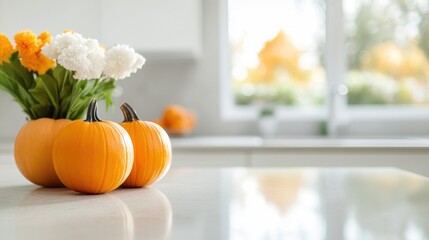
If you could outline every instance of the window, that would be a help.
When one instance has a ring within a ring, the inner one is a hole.
[[[429,2],[425,0],[289,0],[228,0],[228,44],[230,51],[224,72],[225,82],[223,90],[223,113],[226,118],[255,119],[264,106],[275,106],[280,116],[285,116],[290,120],[305,118],[320,121],[326,120],[331,124],[337,124],[345,119],[366,118],[398,118],[429,117],[429,111],[422,111],[429,104]]]
[[[235,105],[247,105],[269,103],[288,106],[319,106],[323,104],[325,95],[326,81],[325,69],[323,65],[323,51],[325,44],[325,16],[323,2],[316,0],[295,1],[275,0],[266,1],[262,0],[230,0],[229,5],[229,33],[232,51],[231,66]]]
[[[348,70],[346,76],[346,80],[349,87],[348,104],[353,105],[420,105],[429,103],[429,21],[428,0],[405,1],[399,0],[378,0],[374,1],[362,0],[344,1],[345,23],[347,42],[347,56]]]

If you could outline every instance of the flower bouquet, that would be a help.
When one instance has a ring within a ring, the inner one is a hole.
[[[64,119],[74,120],[82,117],[92,98],[105,99],[107,106],[112,105],[111,94],[115,86],[115,80],[126,78],[144,65],[145,59],[131,48],[125,45],[118,45],[106,51],[95,39],[84,38],[79,33],[67,32],[57,35],[51,42],[51,35],[45,32],[37,36],[32,31],[23,31],[16,34],[14,38],[17,46],[13,47],[8,38],[0,32],[0,88],[12,95],[14,99],[21,107],[28,117],[33,120],[41,118]]]
[[[5,35],[0,33],[0,88],[10,94],[21,107],[30,120],[23,127],[18,134],[15,143],[15,158],[18,168],[25,177],[36,184],[44,186],[62,186],[54,171],[51,154],[54,137],[60,128],[71,120],[82,118],[89,104],[92,99],[105,100],[107,106],[112,105],[111,94],[115,87],[116,80],[123,79],[140,69],[145,64],[145,59],[133,49],[126,45],[118,45],[106,50],[96,39],[85,38],[80,34],[68,31],[58,35],[51,39],[51,34],[47,32],[37,35],[30,31],[21,31],[14,36],[15,47]]]

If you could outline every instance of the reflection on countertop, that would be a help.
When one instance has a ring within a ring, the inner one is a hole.
[[[322,168],[219,168],[213,169],[179,168],[170,170],[163,180],[149,188],[135,189],[119,189],[107,194],[92,196],[79,194],[63,188],[54,189],[40,188],[30,184],[21,176],[13,165],[0,167],[0,239],[217,239],[239,240],[244,239],[291,239],[306,240],[409,239],[418,240],[429,239],[429,180],[414,174],[390,168]]]
[[[94,196],[89,196],[75,193],[64,188],[39,188],[33,185],[10,186],[0,187],[0,239],[128,239],[139,239],[141,235],[150,239],[165,239],[169,236],[172,224],[172,209],[168,198],[160,191],[154,188],[124,190],[120,189],[112,193]]]
[[[429,225],[427,217],[429,212],[429,208],[426,203],[429,198],[429,181],[425,178],[391,169],[364,169],[356,170],[342,169],[306,170],[298,169],[286,171],[282,170],[250,170],[236,171],[234,175],[234,187],[230,215],[232,229],[231,233],[232,239],[308,239],[315,240],[394,239],[429,239]],[[260,219],[270,219],[270,221],[260,221]]]

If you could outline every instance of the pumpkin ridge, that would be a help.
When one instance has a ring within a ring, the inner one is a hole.
[[[127,169],[127,162],[125,162],[125,159],[127,159],[126,154],[127,156],[127,151],[124,151],[123,155],[121,157],[122,161],[116,163],[116,168],[120,168],[123,170],[119,171],[116,171],[116,174],[120,175],[120,181],[116,182],[118,183],[113,183],[113,186],[116,188],[120,186],[126,178],[127,174],[126,175]],[[124,135],[121,128],[120,130],[116,125],[116,123],[110,122],[109,128],[111,133],[114,134],[117,132],[118,132],[119,135],[122,136]],[[122,145],[125,145],[125,139],[126,138],[122,137],[121,138]],[[119,130],[114,132],[113,132],[113,129],[117,130]]]
[[[123,156],[122,155],[123,159],[128,159],[126,160],[128,161],[123,163],[124,167],[124,171],[121,174],[121,178],[120,183],[118,187],[127,179],[132,170],[132,167],[134,163],[134,147],[131,138],[128,133],[123,127],[118,124],[114,122],[109,121],[111,129],[114,128],[121,136],[122,143],[123,145],[127,145],[126,138],[127,137],[131,140],[130,143],[132,147],[133,151],[124,151],[124,154],[127,156]],[[126,166],[131,165],[130,169],[128,170]],[[132,155],[132,157],[129,156],[130,152]],[[132,161],[132,164],[130,164],[130,161]]]
[[[153,179],[156,175],[158,171],[158,159],[154,157],[156,157],[156,153],[158,150],[154,139],[154,135],[152,132],[152,130],[149,124],[145,124],[146,127],[150,133],[149,135],[150,141],[149,145],[152,150],[153,148],[153,151],[151,151],[152,155],[152,159],[153,159],[152,163],[152,167],[154,170],[148,178],[147,184],[151,184]]]
[[[150,172],[152,173],[148,175],[147,183],[145,184],[149,185],[152,183],[151,180],[156,173],[157,167],[157,162],[158,160],[156,156],[158,155],[156,154],[158,150],[156,145],[154,141],[153,134],[150,127],[147,123],[145,123],[145,127],[147,132],[148,132],[148,137],[149,141],[148,142],[148,147],[153,150],[149,152],[151,153],[151,155],[150,159],[153,161],[150,161],[152,169],[154,169],[155,170]]]
[[[133,170],[130,172],[133,174],[133,178],[130,180],[134,180],[134,182],[130,184],[136,187],[139,183],[139,181],[142,177],[139,171],[135,169],[140,169],[142,162],[142,160],[138,151],[141,151],[138,145],[141,145],[142,142],[141,137],[141,127],[137,124],[130,123],[130,126],[132,134],[129,135],[132,136],[133,145],[135,143],[136,148],[134,150],[135,155],[134,159],[135,161],[133,165]],[[139,131],[138,133],[136,132]]]
[[[103,191],[102,190],[103,184],[102,184],[105,180],[106,173],[105,175],[106,167],[106,161],[108,158],[108,153],[107,149],[105,145],[103,145],[103,149],[104,161],[102,161],[103,165],[103,170],[100,172],[103,172],[102,176],[101,181],[102,182],[98,183],[98,188],[97,192],[99,193]],[[102,125],[99,125],[97,126],[99,130],[98,131],[102,133],[103,137],[102,137],[105,142],[106,138],[106,133],[101,129],[102,127]],[[92,168],[92,163],[91,166]]]
[[[70,178],[71,174],[71,170],[68,165],[70,164],[67,164],[66,167],[67,170],[65,171],[68,176],[67,178],[61,178],[64,184],[65,184],[68,188],[70,184],[68,180]],[[56,137],[58,138],[62,138],[62,135],[66,134],[65,133],[65,131],[63,131]],[[56,143],[54,146],[54,149],[56,149],[56,145],[58,144],[56,141]],[[63,168],[59,166],[57,167],[55,168]],[[57,164],[56,165],[54,161],[55,167]],[[60,170],[56,170],[57,172]],[[73,124],[72,122],[71,124]]]
[[[150,161],[150,152],[152,151],[143,151],[145,152],[144,156],[144,160],[143,158],[146,167],[144,168],[143,175],[143,184],[146,185],[148,184],[148,176],[150,176],[150,172],[151,171],[147,170],[152,168],[149,168]],[[146,125],[144,124],[143,123],[140,127],[142,130],[143,142],[146,149],[153,149],[149,142],[148,138],[149,138],[147,131]]]
[[[82,164],[89,164],[89,168],[88,175],[86,176],[81,176],[81,185],[85,185],[85,178],[90,179],[94,178],[93,177],[93,172],[94,168],[92,160],[94,155],[94,149],[95,148],[87,146],[90,144],[84,144],[82,141],[80,144],[81,145],[80,149],[85,149],[85,152],[90,156],[82,159],[80,160],[86,162]],[[92,142],[90,142],[91,146],[95,141],[94,139],[96,135],[96,132],[98,132],[98,129],[90,128],[90,124],[92,124],[92,122],[88,122],[88,124],[85,124],[85,134],[87,131],[90,135],[85,137]],[[93,182],[90,182],[92,183],[87,185],[89,186],[85,186],[85,191],[91,191]]]
[[[115,124],[117,127],[122,129],[123,134],[129,136],[128,138],[132,147],[132,151],[127,152],[126,154],[129,155],[131,154],[132,156],[132,158],[129,158],[131,162],[129,169],[127,169],[123,176],[122,181],[120,185],[127,180],[128,176],[129,176],[133,169],[134,159],[135,159],[134,152],[135,152],[133,143],[131,138],[129,134],[126,130],[125,128],[124,128],[120,125],[115,123]],[[125,139],[124,140],[125,142]]]
[[[170,139],[168,135],[159,125],[155,124],[153,124],[153,127],[157,129],[158,129],[160,139],[162,146],[163,149],[168,149],[168,151],[163,151],[164,156],[163,157],[164,162],[166,167],[162,170],[158,177],[158,179],[161,179],[167,172],[171,166],[172,157],[172,153]]]
[[[106,133],[108,137],[104,139],[108,142],[112,141],[113,138],[114,140],[116,136],[113,135],[115,135],[113,132],[111,127],[110,126],[110,122],[105,122],[109,124],[107,125],[102,127],[103,129]],[[101,184],[101,189],[104,188],[112,189],[116,188],[115,185],[115,181],[111,180],[113,179],[108,179],[105,184]],[[117,166],[110,166],[112,165],[108,162],[109,158],[108,159],[106,155],[104,163],[106,167],[107,171],[111,172],[110,171],[112,167],[116,170]],[[106,173],[106,170],[103,172]],[[114,173],[115,175],[118,173]],[[107,145],[106,147],[108,147]]]
[[[162,147],[167,149],[169,150],[162,153],[165,154],[163,159],[164,159],[166,163],[165,167],[162,172],[159,176],[159,179],[163,177],[168,171],[171,166],[172,159],[172,155],[171,144],[170,139],[167,133],[164,131],[162,129],[159,125],[155,124],[152,125],[159,130],[160,140],[161,138]]]
[[[88,147],[88,142],[86,145],[84,142],[80,142],[80,150],[84,149],[85,152],[89,152],[89,154],[90,158],[80,158],[81,164],[87,164],[88,161],[89,163],[90,168],[89,175],[85,176],[81,176],[81,181],[80,185],[85,185],[85,178],[90,179],[92,179],[93,162],[90,160],[93,158],[93,154],[94,150],[91,146],[91,148]],[[87,123],[83,125],[84,131],[83,133],[86,134],[85,138],[89,140],[91,140],[91,145],[92,145],[94,141],[93,141],[95,133],[93,128],[89,127],[91,126],[91,122],[87,122]],[[84,190],[87,191],[89,190]]]
[[[73,188],[78,188],[77,186],[82,185],[84,185],[85,179],[89,178],[90,180],[92,175],[86,176],[80,170],[79,173],[79,177],[80,178],[76,179],[74,171],[74,165],[71,160],[69,163],[68,170],[69,178],[67,179],[74,179],[74,181],[70,181],[70,182],[73,186]],[[85,139],[92,139],[93,132],[91,128],[89,128],[89,122],[83,122],[85,123],[81,126],[83,127],[77,126],[80,130],[79,133],[83,135],[80,136]],[[80,142],[78,146],[79,152],[78,159],[75,160],[79,163],[76,164],[83,165],[87,161],[82,154],[83,151],[87,151],[88,148],[84,142]],[[69,134],[73,134],[72,130]],[[76,181],[78,183],[76,186]],[[88,172],[91,173],[91,170]]]
[[[159,144],[157,143],[160,142],[159,134],[156,130],[155,132],[153,127],[149,122],[147,125],[151,130],[151,142],[154,149],[156,149],[156,153],[161,154],[163,154],[162,151],[159,151],[159,146],[154,146]],[[151,176],[150,181],[149,179],[150,184],[154,183],[157,179],[162,169],[161,166],[164,166],[164,162],[160,163],[158,159],[155,160],[156,168],[156,172]],[[160,156],[161,161],[163,161],[165,160],[161,157]]]
[[[151,157],[150,154],[153,150],[153,148],[150,143],[149,141],[150,133],[149,134],[145,124],[142,124],[141,127],[142,131],[142,135],[144,136],[144,145],[146,149],[151,149],[151,151],[145,151],[145,155],[144,159],[146,166],[145,170],[144,171],[144,177],[143,179],[144,185],[148,185],[148,181],[152,170],[152,168],[148,168],[151,166],[150,161]],[[150,171],[146,169],[151,169],[151,171]]]
[[[135,145],[133,139],[133,138],[130,132],[129,132],[126,130],[130,127],[129,126],[124,124],[125,125],[121,125],[129,134],[130,137],[132,141],[133,146],[133,150],[134,152]],[[131,176],[132,176],[133,172],[131,169],[130,175],[129,173],[128,177]],[[133,168],[136,161],[135,160],[135,155],[134,157],[133,166],[132,164]],[[126,184],[127,180],[128,179],[125,179],[122,184]],[[125,123],[124,121],[123,123]]]
[[[132,162],[130,170],[129,171],[126,167],[126,165],[129,164],[130,159],[129,161],[128,159],[128,163],[124,162],[123,161],[124,168],[122,172],[121,173],[121,179],[119,185],[118,183],[118,187],[125,181],[131,172],[132,166],[132,165],[134,162],[134,155],[132,158]],[[112,122],[112,126],[117,129],[121,128],[120,130],[120,134],[123,135],[128,134],[126,135],[130,135],[126,132],[126,130],[121,127],[121,126],[116,123]],[[127,155],[130,153],[127,151],[126,151],[123,153]],[[123,143],[125,143],[125,138],[122,138]],[[123,155],[123,159],[126,159],[125,155],[124,157]],[[134,146],[132,151],[133,153],[134,151]],[[132,146],[132,142],[131,140],[131,144]]]

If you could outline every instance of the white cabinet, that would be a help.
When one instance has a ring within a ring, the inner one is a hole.
[[[50,32],[54,35],[62,32],[66,29],[70,29],[80,33],[85,36],[98,39],[102,37],[101,30],[101,0],[95,0],[91,1],[83,0],[75,0],[71,1],[59,0],[0,0],[0,32],[5,33],[8,37],[13,37],[16,32],[27,29],[31,30],[37,34],[46,31]]]
[[[190,58],[199,57],[201,50],[201,0],[93,0],[89,1],[85,0],[0,0],[0,31],[11,37],[17,32],[24,29],[31,29],[37,34],[43,31],[48,31],[54,34],[60,33],[66,29],[70,29],[89,37],[96,38],[104,45],[108,47],[118,43],[128,44],[147,57],[152,58]]]
[[[122,1],[114,0],[103,0],[102,21],[102,29],[103,37],[107,46],[113,45],[117,43],[126,43],[143,52],[150,55],[163,55],[177,57],[197,57],[201,51],[201,0],[126,0]]]

